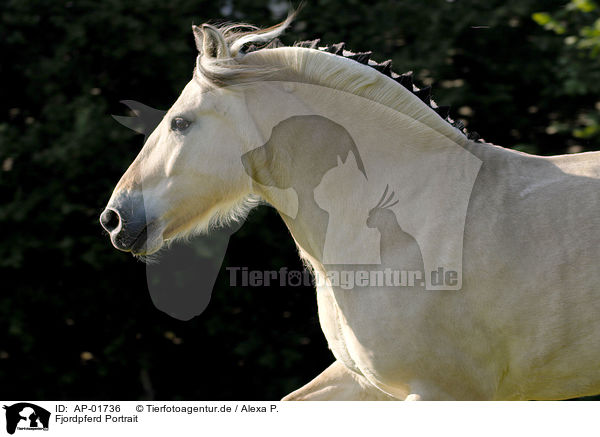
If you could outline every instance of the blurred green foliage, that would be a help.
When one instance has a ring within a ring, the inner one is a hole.
[[[116,123],[109,115],[126,113],[119,100],[134,99],[159,109],[167,109],[190,78],[196,56],[190,26],[211,20],[246,21],[265,27],[280,19],[287,9],[276,2],[183,0],[6,0],[0,4],[2,61],[0,67],[0,222],[3,232],[0,261],[3,282],[0,294],[0,399],[277,399],[311,379],[333,360],[318,326],[314,289],[266,287],[249,290],[227,286],[228,274],[223,268],[207,312],[187,323],[174,320],[154,308],[148,296],[144,265],[112,248],[97,219],[118,179],[140,149],[142,139]],[[316,0],[308,3],[283,42],[319,38],[325,43],[344,41],[355,51],[373,50],[375,60],[393,59],[396,72],[414,70],[422,85],[433,85],[436,102],[453,106],[452,114],[492,143],[543,154],[599,149],[598,123],[600,75],[598,55],[598,7],[590,0],[573,1],[565,8],[563,0],[490,0],[362,1]],[[270,208],[260,206],[232,238],[226,264],[259,269],[302,268],[291,240],[280,220]]]
[[[563,85],[562,93],[566,96],[600,96],[600,65],[598,61],[600,57],[600,7],[592,0],[572,0],[563,7],[551,13],[547,12],[537,12],[532,15],[533,20],[546,29],[553,32],[562,42],[557,51],[556,75],[560,78]],[[592,143],[597,144],[600,137],[600,100],[575,109],[574,113],[554,119],[548,126],[548,130],[552,132],[569,134],[579,142]]]

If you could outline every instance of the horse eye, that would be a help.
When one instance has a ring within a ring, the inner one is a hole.
[[[176,117],[172,119],[171,125],[171,129],[174,131],[183,131],[187,129],[190,126],[191,122],[181,117]]]

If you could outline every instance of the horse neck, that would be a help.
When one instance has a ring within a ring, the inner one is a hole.
[[[433,225],[436,232],[454,233],[450,247],[442,254],[448,258],[462,248],[462,234],[453,228],[464,226],[464,218],[470,191],[482,162],[464,147],[469,141],[453,127],[449,138],[439,124],[427,125],[424,118],[417,120],[403,112],[357,95],[326,87],[307,83],[275,81],[258,85],[247,95],[248,108],[265,142],[277,150],[287,150],[282,155],[295,159],[275,163],[273,171],[304,176],[304,182],[292,181],[288,184],[264,186],[255,183],[255,192],[272,204],[281,214],[302,252],[316,262],[322,261],[326,240],[333,241],[332,252],[356,252],[360,258],[366,244],[374,251],[380,242],[374,238],[379,232],[366,226],[369,211],[376,205],[387,184],[396,193],[400,203],[393,208],[396,215],[401,217],[404,230],[417,239],[424,240],[424,222]],[[281,136],[275,140],[277,129],[284,121],[299,117],[317,116],[322,122],[319,126],[341,127],[333,137],[309,124],[297,126],[293,135]],[[355,152],[347,152],[352,148],[341,143],[349,139],[355,144]],[[344,220],[333,220],[330,214],[344,214]],[[457,210],[449,209],[452,203],[461,205]],[[448,209],[447,215],[440,215],[439,208]],[[327,229],[333,221],[337,224],[336,229]],[[429,255],[425,246],[424,260]],[[366,175],[358,169],[363,165]],[[315,198],[315,189],[321,193]]]

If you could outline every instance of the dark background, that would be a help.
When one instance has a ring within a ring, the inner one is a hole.
[[[228,287],[228,272],[222,269],[209,308],[189,323],[173,319],[153,307],[146,285],[145,265],[111,247],[97,220],[117,181],[142,146],[142,137],[117,124],[109,114],[128,114],[120,99],[134,99],[156,108],[167,109],[190,78],[196,57],[190,25],[211,21],[244,21],[267,27],[283,18],[287,5],[265,1],[146,0],[60,1],[11,0],[0,3],[0,223],[2,234],[0,249],[0,399],[147,399],[180,400],[277,399],[311,379],[333,361],[318,324],[314,289],[265,287],[250,290]],[[314,0],[307,2],[292,29],[282,38],[285,43],[320,37],[325,44],[343,41],[354,51],[372,50],[377,61],[393,58],[396,72],[415,71],[421,85],[432,85],[437,103],[452,105],[452,116],[463,120],[489,142],[543,155],[600,149],[600,36],[599,8],[591,1],[492,0],[364,1]],[[265,270],[302,268],[289,234],[273,210],[263,205],[252,212],[246,224],[231,239],[226,264]]]

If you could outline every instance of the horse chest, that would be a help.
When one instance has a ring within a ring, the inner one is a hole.
[[[391,293],[381,290],[343,290],[338,293],[329,287],[323,286],[317,288],[317,295],[319,318],[322,330],[335,357],[350,369],[362,374],[380,375],[387,380],[399,380],[407,378],[416,371],[421,357],[426,351],[415,350],[415,341],[426,348],[428,343],[419,340],[418,314],[424,310],[415,306],[410,310],[410,305],[399,306],[398,297],[388,297]],[[408,315],[412,312],[413,316]]]
[[[317,294],[318,312],[320,324],[329,346],[336,359],[342,362],[348,369],[361,373],[351,356],[347,348],[343,332],[343,317],[337,304],[331,288],[327,286],[319,286],[317,289]]]

